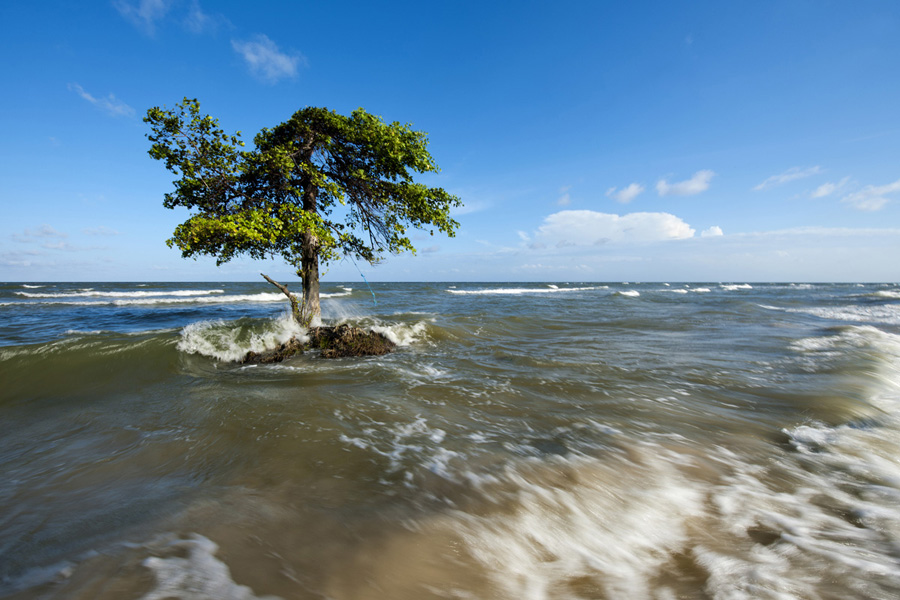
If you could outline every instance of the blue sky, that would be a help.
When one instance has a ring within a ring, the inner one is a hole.
[[[289,281],[293,272],[282,264],[237,260],[218,268],[212,260],[186,260],[163,243],[186,214],[161,206],[173,176],[147,155],[145,110],[193,97],[229,131],[242,130],[246,139],[306,106],[324,106],[347,114],[357,107],[428,132],[441,173],[424,179],[463,198],[456,238],[413,234],[418,255],[389,256],[380,266],[358,265],[374,281],[899,281],[900,267],[900,4],[894,0],[850,2],[811,1],[457,2],[213,2],[209,0],[116,0],[109,2],[2,3],[5,90],[0,99],[4,142],[0,159],[0,281],[70,280],[257,280],[260,270]],[[356,268],[346,261],[329,265],[325,280],[359,280]]]

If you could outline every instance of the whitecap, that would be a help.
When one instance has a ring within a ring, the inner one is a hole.
[[[720,287],[724,290],[728,291],[745,290],[753,289],[752,285],[746,284],[721,284]]]
[[[601,289],[607,289],[608,286],[574,287],[575,288],[560,288],[556,286],[552,286],[544,288],[493,288],[474,290],[460,290],[450,287],[446,291],[453,294],[464,295],[511,295],[534,294],[585,291]]]
[[[224,304],[247,303],[266,303],[287,302],[286,297],[280,293],[257,293],[259,294],[235,295],[225,295],[219,296],[215,295],[182,297],[153,297],[110,300],[66,300],[62,299],[44,300],[37,300],[36,302],[43,305],[95,306],[143,306],[193,304]],[[17,302],[19,306],[25,305],[25,302]]]
[[[140,298],[163,297],[180,297],[201,296],[213,294],[221,294],[225,291],[221,289],[196,290],[152,291],[134,291],[128,292],[106,291],[95,291],[91,289],[87,289],[77,292],[43,293],[15,292],[15,294],[21,296],[29,298],[76,298],[85,297],[108,298]]]
[[[411,325],[403,323],[398,323],[387,325],[374,325],[369,328],[371,331],[382,334],[392,342],[398,346],[408,346],[421,340],[427,331],[427,321],[420,321]]]
[[[237,361],[250,351],[257,353],[272,349],[294,337],[299,337],[303,342],[307,339],[303,328],[299,326],[289,313],[278,318],[261,322],[246,320],[235,321],[213,320],[192,323],[183,329],[177,347],[180,351],[191,354],[199,354],[223,361]]]

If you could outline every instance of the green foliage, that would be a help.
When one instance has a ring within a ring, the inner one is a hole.
[[[186,98],[172,110],[151,107],[144,120],[150,127],[151,155],[179,177],[174,182],[174,191],[165,195],[164,205],[169,208],[184,207],[192,211],[190,218],[177,227],[168,244],[180,248],[184,257],[214,255],[220,265],[239,255],[261,258],[281,256],[303,276],[301,258],[305,247],[326,262],[347,255],[376,263],[385,252],[415,251],[406,231],[410,228],[436,229],[452,237],[459,224],[450,217],[450,208],[460,205],[460,200],[441,189],[414,182],[413,174],[439,171],[427,148],[427,135],[399,122],[387,123],[359,108],[348,117],[323,108],[304,108],[287,121],[254,136],[254,149],[246,150],[239,133],[227,135],[213,117],[201,115],[198,101]]]

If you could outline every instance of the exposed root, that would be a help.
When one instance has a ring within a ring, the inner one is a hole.
[[[308,332],[309,342],[301,342],[296,338],[292,338],[273,350],[260,353],[250,351],[239,361],[243,364],[265,364],[279,362],[310,349],[319,349],[323,358],[332,358],[382,355],[390,353],[396,345],[380,333],[369,331],[343,324],[335,327],[311,327]]]

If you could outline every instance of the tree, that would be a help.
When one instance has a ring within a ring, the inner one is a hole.
[[[218,266],[241,254],[258,259],[280,256],[295,269],[302,282],[302,304],[283,286],[262,275],[289,296],[294,316],[304,326],[320,316],[319,291],[319,265],[348,256],[376,264],[384,253],[416,252],[406,232],[409,227],[439,231],[453,237],[458,224],[450,215],[450,208],[462,205],[458,198],[437,187],[429,187],[413,180],[413,173],[439,172],[437,165],[427,150],[427,135],[399,122],[388,123],[360,108],[345,116],[324,108],[306,107],[272,129],[264,128],[254,138],[255,149],[245,150],[239,132],[228,136],[214,118],[201,114],[198,100],[186,98],[172,110],[156,107],[149,109],[144,121],[151,126],[149,154],[178,176],[174,191],[165,195],[164,206],[171,209],[181,206],[192,211],[190,217],[176,228],[167,245],[179,247],[184,257],[216,256]]]

